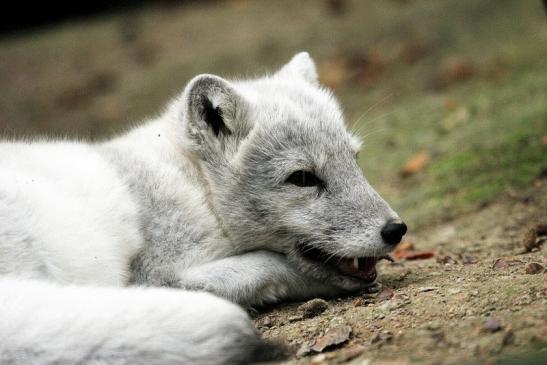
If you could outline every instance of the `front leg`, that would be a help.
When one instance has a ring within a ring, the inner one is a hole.
[[[210,292],[246,307],[260,306],[267,303],[273,303],[288,299],[304,299],[317,296],[331,296],[339,293],[339,289],[321,283],[306,276],[288,263],[284,255],[267,251],[256,251],[222,259],[187,269],[178,273],[178,286],[190,290],[201,290]]]

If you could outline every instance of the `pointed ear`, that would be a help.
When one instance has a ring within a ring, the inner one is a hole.
[[[183,94],[185,128],[185,132],[196,150],[200,152],[202,159],[208,159],[223,154],[228,150],[235,151],[238,143],[250,130],[245,117],[246,102],[229,82],[217,76],[204,74],[196,77],[189,82]]]
[[[302,78],[308,82],[317,85],[318,83],[318,77],[315,63],[307,52],[300,52],[293,57],[279,72],[279,74],[286,76],[292,77],[296,76]]]

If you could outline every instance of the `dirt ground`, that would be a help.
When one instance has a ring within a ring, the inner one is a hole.
[[[536,275],[527,273],[528,265],[535,262],[547,268],[546,246],[524,254],[522,243],[527,231],[540,223],[547,223],[547,179],[537,179],[528,190],[506,194],[494,203],[474,213],[462,216],[450,222],[411,233],[406,237],[421,251],[435,250],[436,255],[432,259],[404,260],[394,263],[384,262],[379,264],[380,272],[379,281],[383,287],[379,294],[362,293],[345,298],[330,299],[326,310],[314,317],[304,319],[298,303],[276,307],[258,315],[255,322],[265,338],[288,344],[293,354],[287,364],[435,364],[474,363],[481,364],[508,363],[547,364],[547,275],[545,269],[538,268]],[[342,343],[320,349],[330,341]]]
[[[547,25],[544,8],[539,0],[502,1],[498,0],[395,0],[389,1],[339,0],[229,0],[219,1],[166,2],[0,37],[0,138],[41,136],[98,140],[108,138],[155,114],[196,75],[203,72],[242,79],[274,71],[299,51],[308,50],[317,63],[320,79],[339,98],[351,130],[365,140],[359,162],[368,181],[392,206],[411,228],[406,238],[418,252],[435,255],[428,259],[379,263],[381,294],[360,294],[329,300],[324,313],[304,319],[298,303],[277,306],[256,315],[257,326],[265,338],[287,344],[293,355],[285,364],[547,364],[547,276],[543,268],[536,274],[525,273],[531,262],[547,267],[546,244],[540,249],[523,255],[522,241],[529,230],[547,219]]]

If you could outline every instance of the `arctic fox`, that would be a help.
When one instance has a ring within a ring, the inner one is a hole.
[[[229,81],[213,75],[196,76],[160,117],[109,141],[94,143],[62,141],[0,142],[0,364],[231,364],[253,362],[267,353],[246,312],[239,306],[250,307],[286,300],[332,295],[373,285],[376,277],[375,263],[398,243],[407,230],[405,224],[365,180],[356,161],[361,142],[347,131],[339,105],[330,92],[319,86],[315,65],[307,53],[299,53],[277,73],[250,81]]]

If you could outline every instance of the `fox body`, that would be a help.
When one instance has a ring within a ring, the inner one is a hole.
[[[396,245],[407,229],[397,215],[364,179],[355,159],[361,143],[347,131],[340,108],[330,92],[319,86],[314,64],[307,53],[300,53],[275,74],[254,80],[230,81],[211,75],[196,76],[158,118],[113,139],[98,143],[60,141],[0,142],[0,362],[10,364],[104,363],[113,364],[228,364],[255,361],[266,352],[245,311],[233,303],[247,307],[315,296],[329,296],[374,285],[376,261]]]

